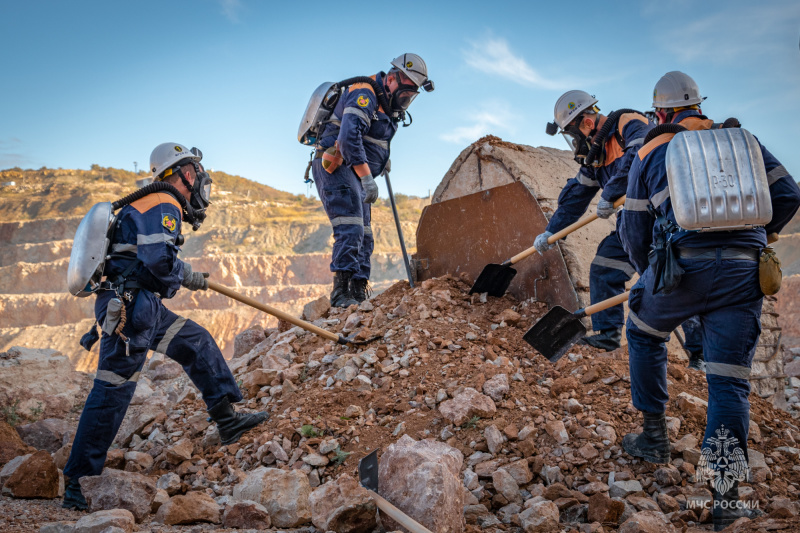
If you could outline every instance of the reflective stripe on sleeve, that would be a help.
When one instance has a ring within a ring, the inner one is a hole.
[[[358,116],[362,120],[369,126],[371,125],[371,120],[365,111],[361,109],[353,107],[348,107],[344,109],[343,116],[345,115],[352,114]]]
[[[779,180],[790,175],[783,165],[780,165],[767,173],[768,184],[771,185]]]
[[[137,244],[114,244],[111,248],[112,252],[116,253],[127,252],[131,252],[136,253],[138,249]]]
[[[600,186],[598,181],[594,179],[590,178],[581,172],[579,172],[576,178],[581,185],[594,187],[598,187]]]
[[[376,139],[372,137],[363,134],[362,139],[365,141],[376,145],[386,150],[390,149],[389,148],[389,143],[388,141]]]
[[[373,232],[370,226],[365,226],[364,229],[364,234],[372,236],[373,234]]]
[[[160,233],[156,234],[146,235],[137,234],[137,243],[139,246],[144,245],[162,243],[168,242],[170,243],[174,243],[175,239],[174,237],[168,234],[164,233]]]
[[[648,207],[650,204],[650,200],[644,199],[636,199],[626,198],[624,206],[624,210],[629,211],[635,211],[646,212]]]
[[[670,197],[669,188],[668,186],[663,189],[657,193],[653,195],[650,199],[651,203],[657,208],[665,201]]]

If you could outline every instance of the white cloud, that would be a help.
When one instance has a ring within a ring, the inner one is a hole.
[[[219,0],[222,10],[223,14],[232,22],[239,23],[239,11],[241,7],[241,0]]]
[[[757,58],[769,59],[779,54],[784,54],[791,48],[793,53],[797,54],[797,25],[800,20],[800,3],[791,2],[774,5],[764,3],[733,9],[724,9],[707,16],[693,17],[659,33],[661,44],[666,50],[674,54],[679,60],[688,62],[698,60],[705,62],[741,65],[742,60]],[[791,42],[787,42],[786,37],[792,35]]]
[[[538,87],[546,89],[562,89],[574,84],[568,80],[547,79],[534,69],[524,58],[513,53],[507,41],[501,38],[494,38],[490,37],[479,41],[470,41],[471,49],[464,52],[465,61],[470,66],[485,73],[502,77],[518,83],[522,85]]]
[[[485,103],[478,112],[469,117],[471,124],[457,127],[447,133],[441,134],[440,138],[447,142],[458,144],[471,143],[485,135],[490,134],[500,135],[505,132],[514,132],[515,117],[510,108],[509,104],[504,102]]]

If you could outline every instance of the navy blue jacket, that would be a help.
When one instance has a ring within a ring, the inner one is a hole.
[[[623,140],[622,146],[612,133],[604,148],[604,158],[602,167],[581,167],[576,177],[569,179],[559,195],[557,209],[550,219],[546,231],[555,233],[575,222],[583,215],[599,189],[603,189],[602,198],[613,202],[625,194],[629,169],[635,153],[635,148],[641,145],[647,133],[654,126],[644,116],[637,113],[625,113],[618,119],[617,129]]]
[[[653,205],[658,213],[665,216],[669,221],[676,223],[669,192],[665,161],[668,143],[673,135],[660,135],[639,150],[630,169],[624,214],[619,226],[620,239],[632,262],[640,275],[648,266],[648,253],[655,234],[662,230],[647,210],[647,205]],[[759,143],[766,168],[774,217],[766,227],[743,230],[711,232],[678,232],[671,241],[679,247],[696,248],[735,247],[757,249],[767,245],[766,234],[779,233],[792,218],[800,206],[800,188],[785,168],[764,146]],[[691,129],[711,129],[712,120],[703,119],[696,110],[681,120],[681,124]]]
[[[181,286],[184,264],[177,256],[180,249],[174,242],[181,231],[181,204],[171,195],[164,192],[157,192],[146,196],[122,208],[117,215],[116,226],[110,246],[112,257],[106,264],[105,273],[108,279],[113,281],[115,277],[123,273],[137,258],[140,262],[127,278],[135,281],[148,290],[159,293],[163,298],[171,298]]]
[[[332,146],[338,139],[338,145],[346,165],[353,167],[367,162],[373,176],[381,175],[390,155],[390,142],[398,128],[397,122],[391,119],[379,105],[372,86],[368,83],[356,83],[346,89],[334,110],[331,122],[325,125],[318,145],[323,150]],[[382,72],[373,77],[382,87],[385,74]]]

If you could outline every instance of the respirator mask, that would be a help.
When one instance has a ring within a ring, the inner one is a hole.
[[[183,170],[182,166],[177,168],[176,171],[180,177],[183,184],[191,192],[188,204],[189,209],[187,211],[188,219],[196,230],[206,218],[206,210],[210,203],[211,190],[213,181],[200,163],[194,161],[189,162],[194,166],[195,172],[195,179],[193,184],[190,184],[187,173]],[[194,148],[191,151],[197,155],[201,155],[198,149]]]
[[[397,80],[398,86],[396,90],[388,96],[389,103],[393,110],[401,112],[406,111],[412,102],[419,94],[419,87],[407,78],[404,81],[405,76],[401,75],[399,69],[394,68],[389,71],[389,74],[394,74]],[[422,85],[421,88],[427,92],[432,92],[435,86],[432,80],[425,80]]]
[[[589,153],[592,144],[592,140],[597,131],[597,120],[595,119],[593,128],[588,135],[584,135],[581,131],[579,127],[584,117],[581,115],[561,132],[573,152],[575,161],[583,166],[586,157]]]

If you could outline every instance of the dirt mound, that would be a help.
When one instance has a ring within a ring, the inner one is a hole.
[[[705,422],[705,375],[684,367],[675,354],[670,354],[668,419],[674,450],[671,467],[660,467],[632,459],[619,447],[623,435],[639,430],[640,416],[631,404],[626,349],[604,354],[590,347],[576,346],[554,366],[525,344],[521,336],[546,310],[543,303],[468,295],[469,284],[449,276],[427,281],[412,290],[402,281],[355,309],[337,310],[316,322],[329,330],[380,340],[361,348],[338,345],[292,327],[266,330],[266,340],[228,362],[245,394],[247,408],[269,410],[271,419],[233,445],[219,448],[215,427],[208,424],[204,405],[185,375],[157,356],[148,363],[118,439],[127,444],[111,454],[109,466],[140,471],[156,478],[171,473],[180,476],[175,491],[199,490],[208,493],[221,505],[231,502],[233,487],[258,466],[305,472],[313,488],[344,473],[355,475],[358,460],[374,449],[384,450],[402,436],[443,441],[462,452],[467,528],[472,531],[491,526],[506,530],[531,517],[522,511],[550,499],[561,512],[559,527],[575,530],[597,513],[600,500],[619,506],[620,514],[602,526],[610,532],[639,511],[655,509],[677,528],[708,521],[708,512],[686,506],[696,494],[707,494],[708,483],[693,481]],[[750,438],[751,479],[741,489],[745,498],[772,514],[769,520],[790,528],[798,509],[783,503],[796,501],[800,484],[797,443],[800,431],[792,417],[753,395]],[[185,448],[193,451],[175,463],[176,450]],[[154,460],[144,462],[128,451],[145,453]]]

